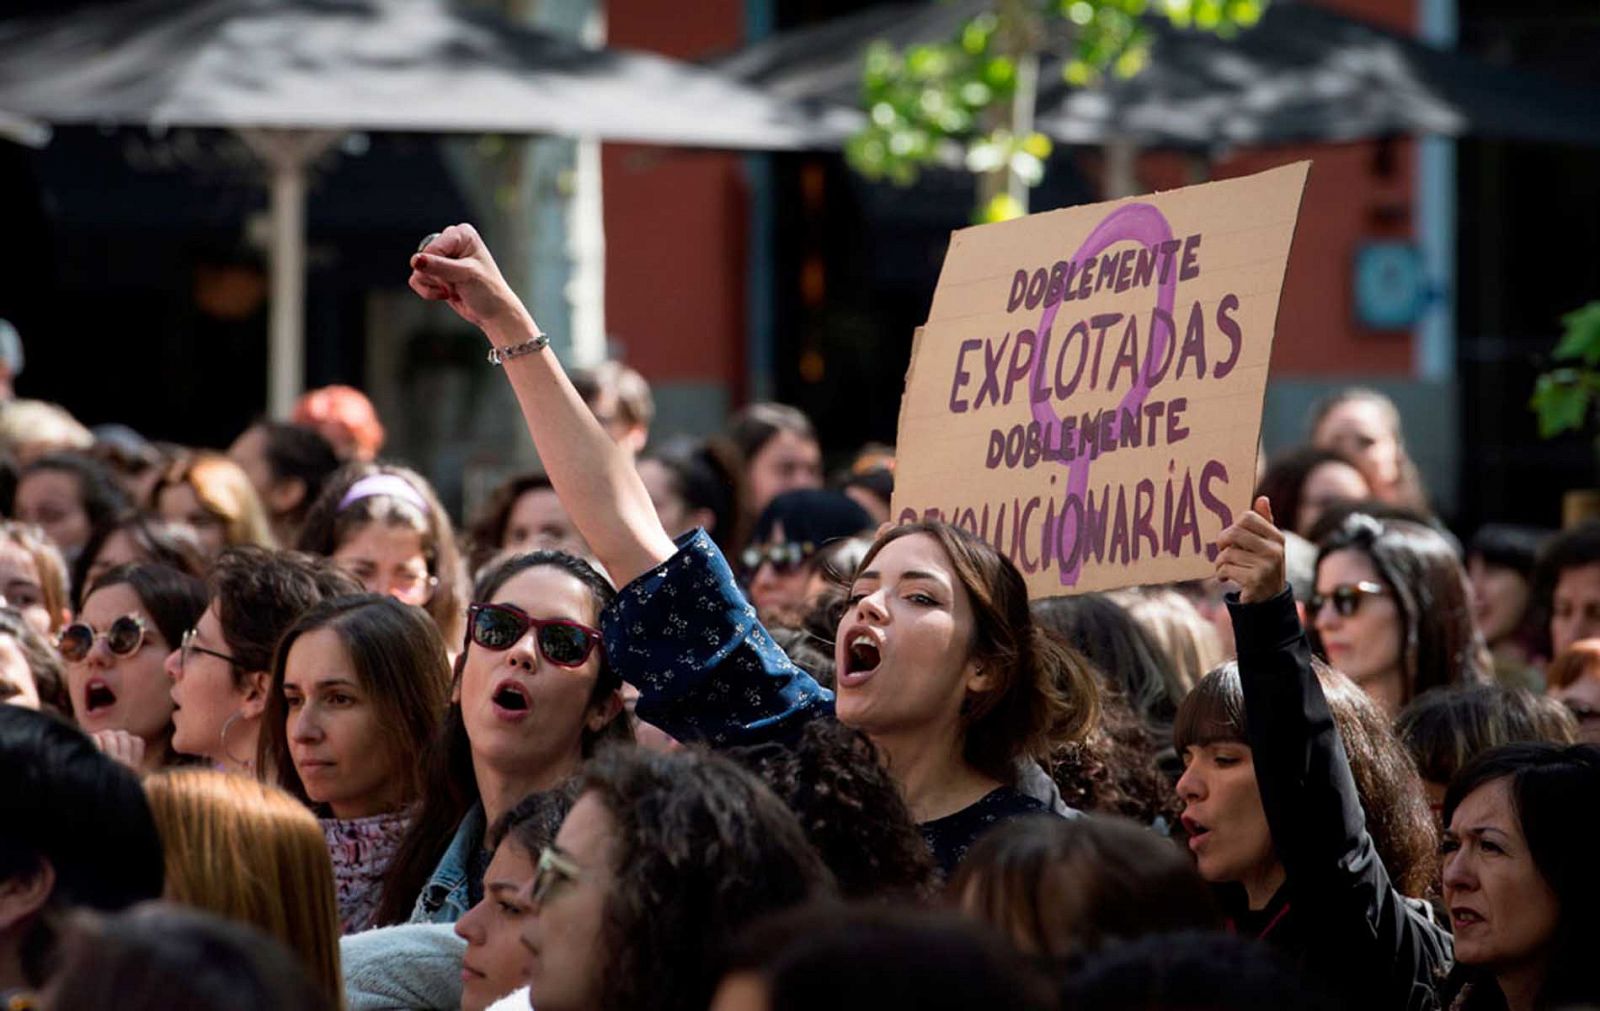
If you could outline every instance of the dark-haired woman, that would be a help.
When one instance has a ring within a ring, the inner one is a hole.
[[[1332,672],[1318,672],[1286,584],[1283,534],[1272,525],[1266,499],[1220,537],[1217,577],[1240,587],[1238,601],[1230,601],[1239,661],[1209,674],[1180,708],[1173,735],[1186,769],[1176,788],[1186,807],[1181,818],[1202,877],[1225,888],[1222,899],[1238,933],[1264,940],[1350,1007],[1426,1009],[1439,1008],[1437,984],[1450,965],[1450,939],[1422,897],[1432,879],[1433,828],[1414,769],[1378,711],[1349,681]]]
[[[318,812],[332,858],[342,931],[349,933],[370,926],[389,865],[409,826],[413,806],[421,792],[423,751],[436,734],[448,703],[449,667],[442,638],[426,613],[384,596],[367,595],[326,600],[303,615],[278,641],[256,768],[274,771],[277,783]]]
[[[1463,1011],[1540,1011],[1600,1004],[1600,983],[1593,962],[1600,936],[1592,917],[1600,896],[1600,874],[1595,867],[1594,842],[1600,830],[1595,798],[1600,795],[1600,749],[1593,745],[1557,746],[1541,742],[1504,745],[1478,755],[1453,781],[1443,803],[1447,827],[1442,845],[1444,902],[1455,928],[1457,1008]]]
[[[460,315],[484,329],[503,361],[544,464],[590,547],[623,589],[603,617],[610,660],[641,692],[638,716],[683,741],[703,740],[721,746],[792,737],[808,720],[829,715],[866,733],[879,750],[944,867],[953,868],[972,841],[1001,819],[1042,808],[1015,786],[1020,759],[1043,758],[1056,740],[1077,738],[1094,722],[1094,677],[1080,660],[1031,622],[1024,581],[1013,565],[983,542],[943,523],[900,526],[879,536],[855,575],[835,643],[837,701],[779,651],[741,592],[725,559],[702,531],[675,542],[666,534],[631,461],[595,422],[471,226],[447,228],[413,259],[412,287],[426,298],[446,300]]]
[[[723,439],[693,440],[681,436],[641,455],[637,461],[638,472],[648,491],[663,528],[674,538],[703,527],[726,555],[731,556],[743,545],[745,520],[742,503],[743,478],[736,450]]]
[[[751,519],[758,516],[775,497],[786,491],[823,487],[822,455],[811,420],[799,408],[775,402],[757,402],[749,405],[730,418],[726,433],[742,455],[747,500],[743,503]]]
[[[579,557],[587,557],[589,552],[545,473],[534,471],[509,477],[497,486],[467,532],[470,569],[475,575],[496,558],[506,553],[557,550]]]
[[[553,789],[574,774],[603,740],[632,740],[631,730],[621,711],[620,681],[600,644],[599,615],[615,595],[609,583],[588,563],[560,552],[536,552],[504,558],[479,576],[469,611],[467,636],[455,666],[450,707],[425,759],[425,781],[420,808],[393,862],[376,920],[380,924],[403,922],[453,922],[481,899],[483,878],[489,855],[485,847],[485,830],[529,793]]]
[[[201,579],[205,577],[211,563],[192,528],[185,524],[168,523],[144,513],[129,510],[109,525],[96,530],[72,566],[72,586],[74,607],[81,607],[83,596],[104,572],[121,565],[136,564],[161,564]]]
[[[429,482],[410,468],[386,464],[351,464],[332,477],[306,515],[297,544],[299,550],[329,558],[356,578],[368,592],[386,594],[406,604],[422,607],[434,618],[445,641],[452,644],[461,633],[463,568],[450,521]]]
[[[540,1011],[699,1011],[710,1003],[723,950],[761,917],[831,895],[831,879],[791,811],[754,776],[720,755],[691,751],[663,754],[636,749],[612,749],[584,768],[576,800],[552,844],[538,856],[532,889],[533,913],[523,922],[522,939],[531,955],[528,1001]]]
[[[35,524],[44,529],[68,563],[74,560],[97,528],[107,525],[129,505],[124,493],[106,468],[93,458],[78,453],[51,453],[24,467],[19,477],[14,499],[13,518],[21,522]]]
[[[103,733],[125,731],[134,751],[118,750],[120,756],[133,758],[140,771],[151,772],[179,761],[172,747],[174,705],[164,661],[205,610],[207,601],[204,583],[192,576],[162,565],[126,565],[108,571],[90,588],[75,621],[63,629],[57,644],[66,666],[66,678],[76,723],[104,744]]]
[[[1471,593],[1465,572],[1448,540],[1427,525],[1354,513],[1346,517],[1320,544],[1314,593],[1307,610],[1328,661],[1359,684],[1393,718],[1415,695],[1443,685],[1487,683],[1491,661],[1473,616]]]
[[[751,599],[764,623],[788,627],[799,627],[811,605],[810,586],[818,569],[820,552],[832,543],[871,531],[874,525],[868,513],[843,493],[818,489],[788,491],[774,498],[756,521],[750,546],[739,556]]]
[[[1492,656],[1494,676],[1504,684],[1539,691],[1545,684],[1540,670],[1551,657],[1548,611],[1536,602],[1533,583],[1536,564],[1547,535],[1540,530],[1501,524],[1487,524],[1475,533],[1467,549],[1467,571],[1473,594],[1474,613]]]
[[[1276,513],[1282,518],[1284,529],[1307,538],[1326,510],[1336,504],[1362,502],[1372,497],[1371,489],[1361,470],[1348,458],[1335,450],[1307,446],[1289,452],[1272,460],[1258,481],[1257,494],[1268,497],[1275,505]]]

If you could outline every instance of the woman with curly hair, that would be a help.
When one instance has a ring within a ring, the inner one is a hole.
[[[538,856],[532,889],[533,915],[524,922],[522,938],[531,955],[529,1001],[542,1011],[700,1011],[710,1002],[723,949],[759,918],[830,894],[831,879],[793,815],[753,775],[722,756],[690,751],[669,754],[615,749],[590,762],[579,780],[579,796],[552,844]]]
[[[602,618],[606,650],[623,678],[641,689],[637,715],[680,741],[730,746],[793,738],[810,719],[833,717],[864,732],[877,747],[942,866],[951,869],[977,837],[1004,818],[1040,810],[1043,804],[1017,788],[1019,762],[1046,757],[1055,744],[1081,736],[1094,721],[1097,689],[1083,661],[1032,622],[1023,575],[990,545],[947,523],[904,524],[877,537],[858,569],[835,638],[837,701],[775,646],[720,551],[702,530],[675,541],[668,536],[630,457],[615,445],[573,388],[530,313],[511,290],[475,229],[459,224],[432,238],[412,260],[411,287],[425,298],[446,301],[463,318],[484,330],[517,395],[541,460],[586,543],[622,589]]]
[[[1262,499],[1218,539],[1217,577],[1242,588],[1229,602],[1239,659],[1207,674],[1180,709],[1173,734],[1185,768],[1176,789],[1185,806],[1181,817],[1200,874],[1219,887],[1219,897],[1237,933],[1263,940],[1300,969],[1313,986],[1330,990],[1349,1006],[1428,1009],[1439,1007],[1437,984],[1451,964],[1450,938],[1424,898],[1434,878],[1437,837],[1417,773],[1382,713],[1354,683],[1313,658],[1286,582],[1283,533],[1273,526],[1267,499]]]

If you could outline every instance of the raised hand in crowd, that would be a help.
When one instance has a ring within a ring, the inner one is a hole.
[[[1255,603],[1270,599],[1283,591],[1287,586],[1284,533],[1274,524],[1271,502],[1264,496],[1257,496],[1251,510],[1246,512],[1220,535],[1217,542],[1219,551],[1216,561],[1216,572],[1218,579],[1238,587],[1241,603]]]

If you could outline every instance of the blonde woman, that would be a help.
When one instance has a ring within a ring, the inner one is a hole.
[[[225,547],[250,544],[268,548],[276,546],[267,513],[247,473],[225,455],[203,450],[187,454],[174,461],[156,483],[149,505],[166,522],[187,524],[193,527],[205,553],[213,558]]]
[[[336,1008],[344,1008],[338,944],[340,933],[332,867],[322,829],[308,809],[284,791],[242,777],[204,769],[179,769],[146,778],[145,789],[163,843],[166,875],[165,899],[253,926],[280,940],[299,957],[309,976]]]

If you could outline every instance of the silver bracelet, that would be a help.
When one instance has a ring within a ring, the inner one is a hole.
[[[504,361],[537,352],[545,348],[550,342],[549,336],[544,333],[540,333],[533,338],[522,343],[502,348],[492,346],[487,353],[487,360],[491,365],[500,366]]]

